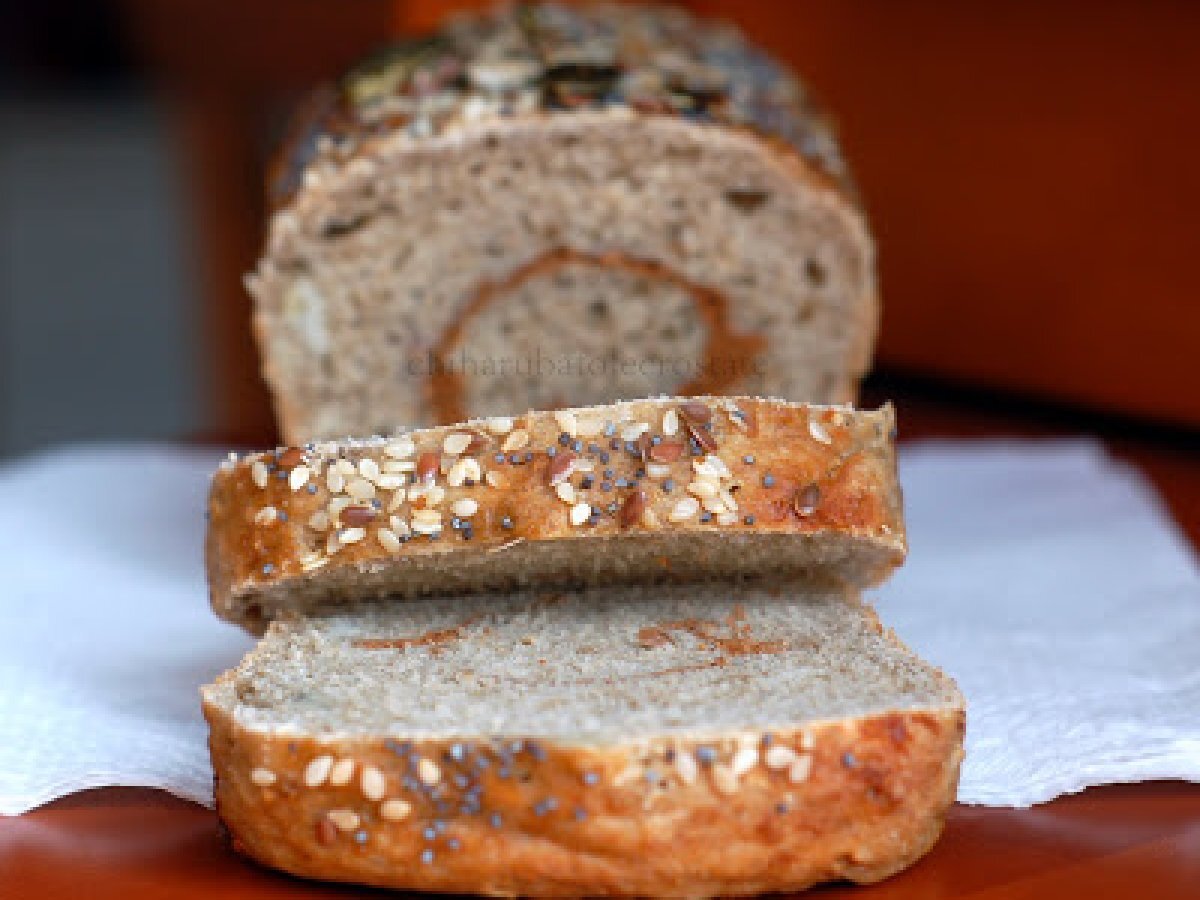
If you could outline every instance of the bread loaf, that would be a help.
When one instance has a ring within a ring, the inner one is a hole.
[[[274,210],[262,259],[248,280],[264,371],[287,443],[391,431],[395,428],[658,394],[756,394],[827,403],[851,402],[870,358],[878,318],[872,242],[829,126],[800,82],[728,27],[704,24],[677,10],[618,5],[579,8],[525,6],[458,21],[434,36],[393,46],[315,97],[280,158],[273,188]]]
[[[763,579],[809,572],[859,586],[874,585],[903,560],[906,544],[893,447],[894,417],[890,406],[874,412],[742,397],[648,400],[483,420],[366,440],[315,443],[229,459],[216,474],[210,489],[207,564],[212,605],[218,614],[258,632],[283,610],[314,610],[346,599],[516,587],[732,577]]]
[[[935,842],[956,787],[963,739],[964,701],[951,680],[907,651],[854,596],[785,583],[768,588],[708,584],[600,588],[573,594],[534,592],[352,606],[320,618],[279,621],[240,666],[203,690],[220,814],[241,853],[298,875],[415,890],[499,895],[700,897],[792,891],[828,879],[874,882],[912,863]]]

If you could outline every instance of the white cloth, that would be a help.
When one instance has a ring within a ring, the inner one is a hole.
[[[969,700],[967,752],[958,799],[972,804],[1027,805],[1098,783],[1172,777],[1200,780],[1200,574],[1193,554],[1142,478],[1087,442],[1018,443],[976,442],[904,446],[901,467],[909,519],[911,561],[875,595],[881,615],[911,646],[956,676]],[[16,814],[73,791],[100,785],[151,785],[203,803],[211,803],[211,779],[196,688],[239,660],[251,639],[213,618],[207,607],[201,555],[204,497],[217,453],[145,445],[71,448],[0,468],[0,752],[0,814]]]

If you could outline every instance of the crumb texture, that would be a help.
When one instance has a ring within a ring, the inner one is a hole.
[[[876,881],[908,865],[933,845],[953,797],[962,753],[963,701],[952,681],[908,652],[851,593],[782,582],[770,590],[704,584],[651,589],[613,587],[563,595],[541,591],[351,607],[330,616],[277,622],[242,665],[203,690],[217,780],[218,809],[241,852],[300,875],[409,889],[501,895],[707,897],[793,890],[830,879]]]

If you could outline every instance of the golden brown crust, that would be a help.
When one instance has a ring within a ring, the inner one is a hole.
[[[856,720],[818,723],[794,730],[719,738],[662,738],[604,748],[574,747],[533,740],[403,742],[356,738],[322,740],[246,730],[213,703],[206,701],[218,810],[240,852],[293,874],[406,889],[532,896],[624,895],[698,897],[796,890],[825,880],[877,881],[911,864],[934,844],[956,792],[965,716],[961,708],[892,711]]]
[[[256,630],[281,610],[348,593],[408,594],[512,586],[513,573],[540,583],[670,578],[673,569],[694,577],[710,574],[757,576],[778,572],[825,569],[862,584],[875,584],[904,558],[905,538],[893,443],[894,417],[890,406],[870,413],[749,397],[652,400],[421,430],[396,439],[290,448],[229,462],[215,475],[210,494],[206,551],[211,600],[218,614]],[[755,542],[775,550],[766,565],[760,552],[739,561],[735,549]],[[582,538],[579,553],[564,552]]]

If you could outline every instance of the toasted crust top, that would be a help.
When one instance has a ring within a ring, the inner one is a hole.
[[[855,192],[828,121],[794,73],[745,40],[735,28],[725,23],[705,23],[676,8],[607,3],[576,6],[533,4],[459,17],[435,34],[395,43],[382,49],[349,71],[338,83],[317,90],[299,116],[277,160],[269,191],[272,204],[280,208],[301,188],[305,171],[314,159],[348,162],[381,135],[403,132],[418,140],[488,121],[523,116],[568,116],[580,112],[620,108],[640,114],[680,117],[690,122],[748,129],[788,149],[849,196]],[[749,190],[740,201],[752,206],[763,199]]]
[[[705,398],[640,401],[483,420],[358,441],[325,442],[230,458],[214,476],[210,493],[207,565],[214,606],[223,615],[238,618],[240,602],[262,591],[284,592],[303,582],[311,589],[338,582],[335,573],[434,561],[449,571],[519,546],[581,541],[579,554],[603,552],[598,539],[643,539],[658,535],[838,537],[868,547],[898,564],[906,551],[892,440],[895,420],[890,406],[872,413],[757,398]]]

